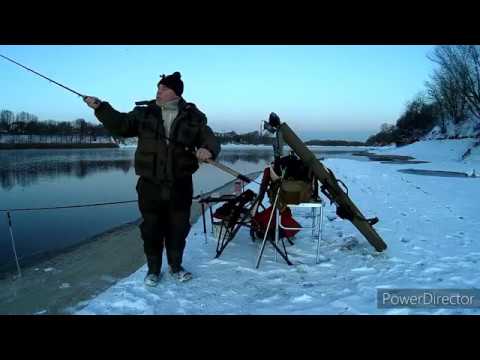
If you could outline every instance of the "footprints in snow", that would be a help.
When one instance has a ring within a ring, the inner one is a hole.
[[[352,250],[357,247],[358,247],[359,243],[358,239],[356,237],[352,236],[344,239],[344,243],[341,247],[340,249],[344,251],[347,250]]]

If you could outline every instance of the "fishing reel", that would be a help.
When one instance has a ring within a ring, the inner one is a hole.
[[[272,143],[274,152],[275,159],[280,159],[283,155],[283,149],[284,141],[282,136],[280,132],[278,131],[280,126],[280,119],[278,115],[272,112],[270,113],[268,121],[264,120],[261,124],[260,133],[262,135],[267,132],[274,136]]]
[[[276,114],[272,112],[270,114],[268,122],[267,121],[263,121],[263,129],[267,131],[272,134],[276,134],[280,125],[280,119],[277,114]]]
[[[275,128],[271,127],[269,123],[267,121],[263,121],[262,124],[263,125],[262,129],[263,130],[264,130],[272,134],[275,134],[276,130]],[[262,134],[263,134],[263,132],[262,130]]]

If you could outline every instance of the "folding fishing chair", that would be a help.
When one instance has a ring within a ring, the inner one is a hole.
[[[216,225],[220,227],[217,239],[216,252],[215,258],[219,257],[227,246],[234,238],[242,226],[249,228],[251,228],[251,213],[253,208],[256,204],[257,194],[251,190],[247,190],[237,196],[228,195],[216,198],[206,198],[201,200],[200,203],[205,204],[209,204],[211,221],[212,226]],[[212,215],[210,203],[218,203],[220,202],[224,202],[224,204],[216,210]],[[205,218],[204,220],[204,231],[206,234]],[[206,212],[202,211],[203,215]]]

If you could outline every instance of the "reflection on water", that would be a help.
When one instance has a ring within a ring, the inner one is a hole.
[[[273,159],[272,151],[262,150],[243,150],[239,151],[229,150],[223,150],[220,154],[218,161],[227,162],[234,165],[238,161],[245,161],[257,164],[261,162],[270,161]]]
[[[18,150],[0,151],[0,186],[7,191],[18,185],[24,187],[33,185],[44,179],[52,181],[62,176],[82,178],[100,172],[106,172],[114,170],[121,170],[125,173],[129,172],[133,164],[133,152],[116,149],[83,149],[81,150]]]
[[[0,167],[0,186],[4,189],[8,190],[12,188],[16,185],[29,186],[36,183],[41,179],[46,178],[52,180],[61,176],[68,176],[82,178],[100,172],[107,172],[113,170],[121,170],[125,173],[128,173],[133,165],[133,160],[79,160],[74,162],[56,161],[48,161],[44,163],[24,164],[13,169]]]

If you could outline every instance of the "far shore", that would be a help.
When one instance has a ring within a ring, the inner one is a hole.
[[[48,143],[37,143],[27,144],[5,143],[0,143],[0,150],[9,150],[32,149],[74,149],[97,148],[119,148],[118,144],[110,143],[80,143],[76,144]]]

